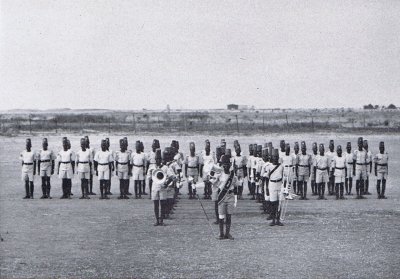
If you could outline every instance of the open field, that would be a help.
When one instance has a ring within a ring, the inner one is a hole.
[[[213,133],[221,135],[230,134],[278,133],[287,132],[305,133],[339,131],[343,133],[388,133],[400,131],[400,109],[388,110],[366,110],[341,108],[339,109],[276,109],[232,110],[198,110],[152,111],[148,110],[132,111],[104,110],[73,110],[65,109],[44,111],[34,110],[0,111],[0,135],[14,135],[26,133],[50,133],[54,134],[73,133],[104,133],[113,134],[117,133],[150,134],[163,134],[180,133],[188,135]]]
[[[167,227],[154,227],[153,203],[147,199],[117,201],[118,182],[115,176],[112,181],[112,199],[108,201],[99,200],[97,195],[90,200],[79,200],[80,188],[77,177],[73,181],[73,200],[59,200],[61,193],[61,183],[56,177],[52,177],[52,200],[40,200],[41,190],[39,177],[35,178],[35,200],[22,200],[24,191],[20,176],[19,152],[24,149],[25,136],[11,137],[0,137],[0,182],[0,232],[4,240],[0,245],[0,278],[47,278],[51,277],[128,278],[400,278],[400,188],[400,145],[400,135],[367,135],[371,151],[376,154],[379,140],[384,140],[390,159],[387,200],[376,200],[375,179],[371,177],[370,190],[373,194],[365,200],[355,200],[353,195],[346,200],[337,201],[330,197],[325,201],[319,201],[310,195],[308,201],[290,201],[287,216],[284,227],[270,227],[259,209],[259,204],[249,200],[240,201],[232,218],[232,233],[234,241],[216,239],[218,228],[213,224],[211,232],[199,201],[187,199],[185,186],[173,220],[166,220]],[[358,135],[315,134],[271,134],[259,136],[224,136],[230,148],[234,139],[238,139],[246,155],[248,143],[260,143],[271,140],[277,147],[281,138],[291,142],[305,140],[310,150],[312,141],[328,143],[331,138],[338,144],[344,145],[350,139],[355,147]],[[222,137],[202,135],[190,136],[159,136],[161,146],[169,144],[173,138],[179,140],[182,152],[187,153],[190,141],[195,141],[198,153],[204,146],[204,139],[209,137],[213,151]],[[130,149],[134,147],[135,140],[141,139],[147,152],[154,136],[129,134]],[[49,136],[49,148],[57,150],[61,149],[61,135]],[[98,148],[101,140],[106,134],[89,135],[93,147]],[[213,207],[210,201],[202,200],[208,215],[213,220]],[[79,146],[79,136],[71,135],[72,150],[77,150]],[[41,137],[35,136],[32,140],[34,150],[40,149]],[[119,136],[112,135],[111,148],[116,151]],[[98,193],[98,182],[94,181],[94,189]]]

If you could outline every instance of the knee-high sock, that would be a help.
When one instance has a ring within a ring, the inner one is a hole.
[[[93,176],[94,175],[90,174],[89,183],[89,192],[92,193],[93,191]]]
[[[306,198],[307,194],[307,183],[305,180],[303,183],[303,197]]]
[[[321,194],[322,192],[322,197],[324,197],[325,191],[325,182],[323,182],[322,185]]]
[[[368,193],[369,189],[369,179],[368,177],[365,181],[365,184],[364,189],[365,187],[364,192],[365,194]]]
[[[124,180],[122,179],[120,179],[120,196],[122,197],[124,193],[124,189],[123,191],[124,185]]]
[[[348,194],[349,193],[349,189],[348,184],[349,178],[345,178],[345,186],[346,194]]]
[[[377,193],[379,198],[381,195],[381,185],[380,187],[381,183],[381,180],[377,180]]]
[[[144,195],[146,186],[145,180],[143,180],[141,181],[142,185],[142,192]]]
[[[46,196],[49,197],[50,197],[51,185],[50,181],[50,177],[47,177],[46,186]]]
[[[317,193],[321,198],[322,190],[322,183],[318,183],[317,186]]]
[[[29,197],[30,196],[29,185],[29,181],[27,180],[25,180],[25,186],[26,196],[24,197]]]
[[[339,183],[336,183],[335,186],[335,190],[336,198],[339,198]]]
[[[340,183],[340,196],[342,199],[344,192],[344,183],[342,183],[344,182]]]
[[[386,179],[382,179],[382,192],[381,193],[383,194],[381,194],[383,198],[385,195],[386,183]]]
[[[360,194],[360,180],[356,180],[356,191],[358,197]]]
[[[139,195],[138,186],[137,180],[134,181],[134,186],[135,196],[138,196]]]
[[[139,194],[140,197],[142,194],[142,187],[141,186],[142,182],[143,181],[139,180],[137,182]]]
[[[218,206],[218,201],[215,201],[215,206],[214,206],[216,218],[217,221],[219,221]]]
[[[226,231],[225,235],[227,235],[227,237],[230,233],[231,223],[231,214],[227,214],[226,217]]]
[[[223,230],[224,224],[224,219],[222,218],[220,219],[219,220],[219,225],[220,235],[221,237],[224,236],[224,228]]]
[[[300,193],[301,197],[303,197],[304,199],[303,192],[303,182],[302,181],[298,181],[298,192]]]
[[[155,200],[153,201],[154,205],[154,211],[157,222],[158,221],[160,217],[159,210],[159,200]]]
[[[42,176],[41,178],[42,184],[41,183],[42,191],[42,196],[45,197],[46,195],[47,190],[46,189],[46,184],[47,184],[46,182],[47,178],[46,176]]]
[[[160,201],[161,205],[161,220],[165,219],[166,211],[166,200],[162,200]]]
[[[349,181],[349,195],[351,193],[352,189],[352,179],[350,176]]]
[[[359,186],[360,190],[359,193],[360,191],[360,195],[361,197],[364,193],[364,180],[362,179],[361,178]]]
[[[85,195],[85,179],[81,179],[81,187],[82,197],[86,196]]]

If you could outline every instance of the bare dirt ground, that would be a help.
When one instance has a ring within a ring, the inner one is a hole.
[[[400,135],[368,135],[372,152],[377,153],[378,141],[385,140],[390,159],[390,166],[386,200],[376,199],[375,178],[371,177],[370,190],[373,194],[365,200],[356,200],[350,195],[347,200],[337,201],[330,197],[325,201],[319,201],[310,196],[308,201],[290,201],[285,226],[281,227],[270,227],[259,209],[259,204],[249,200],[239,201],[233,217],[232,234],[236,240],[217,240],[218,227],[212,224],[212,232],[198,200],[187,200],[185,186],[173,220],[166,220],[167,227],[154,227],[153,205],[149,199],[117,201],[118,182],[115,176],[112,181],[112,199],[107,201],[101,200],[96,196],[90,200],[79,200],[80,188],[77,177],[73,181],[73,200],[61,200],[61,183],[57,177],[52,177],[52,200],[40,200],[41,190],[39,177],[35,178],[35,200],[22,200],[24,190],[20,178],[19,152],[24,148],[24,137],[0,137],[0,182],[0,233],[4,240],[0,244],[0,278],[47,278],[51,277],[74,278],[80,277],[93,278],[259,278],[400,278],[400,203],[400,174]],[[270,139],[276,147],[282,137],[292,143],[296,140],[306,140],[310,149],[312,141],[328,143],[331,138],[343,146],[350,139],[355,147],[357,135],[336,136],[332,134],[292,135],[273,135],[226,138],[230,147],[234,138],[238,138],[246,152],[248,143],[260,143]],[[177,137],[181,144],[181,150],[186,153],[189,141],[195,140],[198,152],[204,147],[204,138],[209,138],[214,149],[221,137],[203,136],[189,137]],[[131,149],[136,139],[144,140],[146,151],[150,148],[152,136],[129,137]],[[61,147],[61,136],[49,138],[51,148],[58,151]],[[210,201],[202,201],[208,215],[213,220],[213,206]],[[92,135],[92,145],[97,148],[103,135]],[[75,135],[71,137],[73,149],[77,151],[80,137]],[[39,150],[41,137],[33,137],[33,149]],[[111,136],[112,148],[116,150],[118,136]],[[164,136],[160,139],[162,147],[173,138]],[[97,180],[94,189],[99,193]]]

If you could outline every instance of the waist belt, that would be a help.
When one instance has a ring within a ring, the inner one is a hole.
[[[22,163],[25,165],[33,165],[33,163]]]
[[[149,163],[149,165],[153,165],[154,164],[155,165],[157,163]]]
[[[49,162],[51,161],[49,160],[40,160],[40,163]]]
[[[388,164],[387,163],[381,164],[377,163],[378,166],[387,166]]]
[[[275,183],[283,181],[282,180],[282,178],[275,180],[270,180],[268,181]]]
[[[344,167],[335,167],[335,169],[337,169],[342,170],[346,168]]]
[[[309,165],[299,165],[297,166],[304,167],[309,167]]]
[[[347,164],[351,165],[355,164],[353,162],[348,162]]]
[[[86,164],[90,162],[87,161],[80,161],[77,163]]]
[[[100,165],[109,165],[109,163],[97,163]]]
[[[317,166],[317,169],[323,171],[329,169],[327,167],[325,168],[318,168]]]
[[[133,164],[133,166],[138,167],[143,167],[143,165],[137,165]]]
[[[127,162],[119,162],[117,161],[118,164],[123,165],[127,165],[129,163]]]
[[[71,161],[69,161],[63,162],[63,161],[60,163],[67,164],[71,163]]]
[[[188,166],[188,168],[198,169],[197,168],[199,167],[194,167]]]
[[[355,163],[358,165],[368,165],[368,163]]]
[[[283,167],[293,167],[293,165],[286,165]]]

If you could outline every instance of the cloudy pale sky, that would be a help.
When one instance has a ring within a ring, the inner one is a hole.
[[[176,1],[118,1],[0,0],[0,92],[1,98],[0,109],[31,108],[41,109],[58,108],[163,109],[168,103],[171,108],[224,108],[229,102],[265,108],[359,107],[368,103],[387,105],[391,103],[400,104],[400,1],[304,1],[237,1]]]

